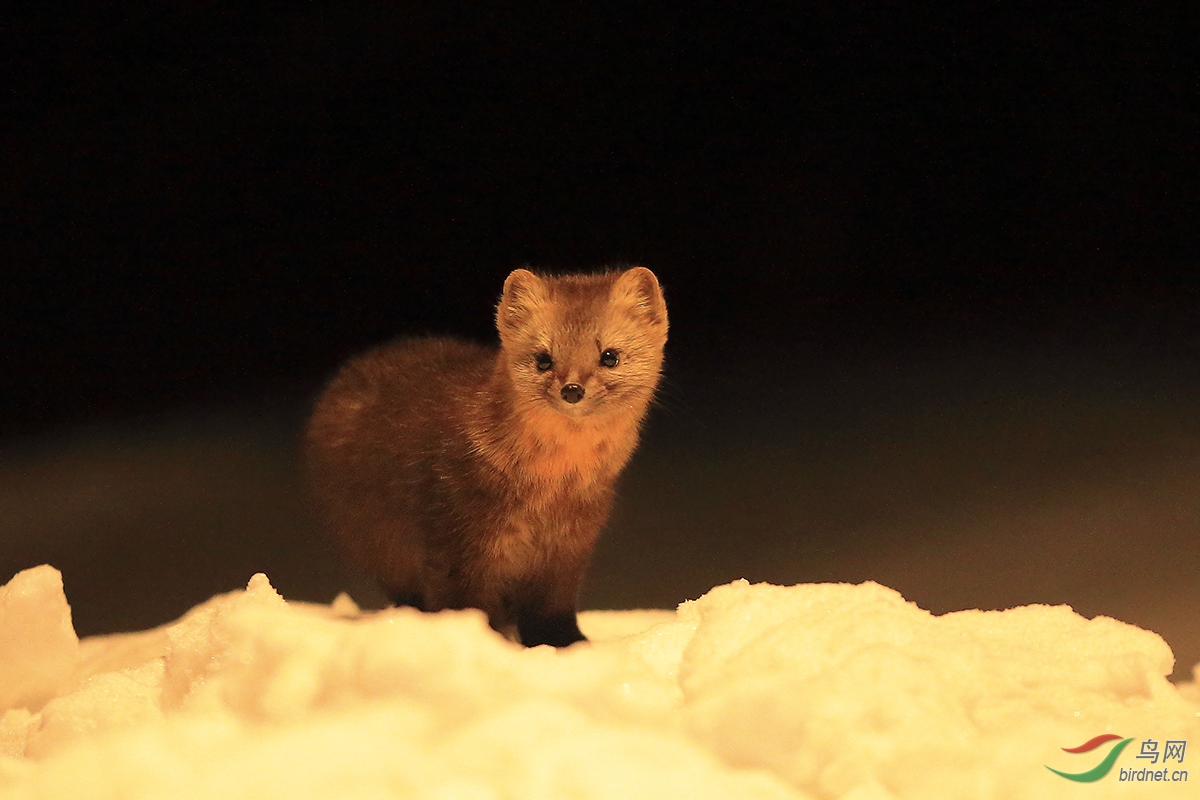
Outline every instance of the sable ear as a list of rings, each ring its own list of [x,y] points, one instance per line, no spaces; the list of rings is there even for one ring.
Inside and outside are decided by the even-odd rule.
[[[496,325],[502,341],[506,340],[526,325],[531,315],[545,301],[545,289],[543,281],[535,274],[525,269],[516,269],[510,273],[505,282],[502,296],[497,306]]]
[[[610,294],[611,301],[620,307],[626,308],[636,317],[655,327],[661,326],[664,336],[668,325],[665,301],[658,280],[652,271],[644,267],[633,267],[622,274],[614,284]]]

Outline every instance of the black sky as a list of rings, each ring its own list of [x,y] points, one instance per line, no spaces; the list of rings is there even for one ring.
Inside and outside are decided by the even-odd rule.
[[[669,9],[651,4],[216,3],[187,0],[178,3],[46,4],[0,12],[4,73],[0,183],[4,436],[69,422],[134,415],[191,403],[252,397],[314,384],[347,354],[390,334],[432,331],[489,337],[491,307],[506,271],[520,265],[569,270],[620,261],[644,263],[660,274],[672,307],[672,358],[683,372],[721,352],[829,354],[960,341],[1124,340],[1194,358],[1200,350],[1192,312],[1200,298],[1200,79],[1195,56],[1200,8],[1191,3],[1069,11],[1032,4],[827,3]]]

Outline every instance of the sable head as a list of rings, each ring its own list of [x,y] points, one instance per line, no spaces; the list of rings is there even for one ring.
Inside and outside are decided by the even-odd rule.
[[[641,417],[657,385],[668,328],[666,306],[656,276],[643,266],[622,271],[549,277],[518,268],[508,276],[497,310],[497,326],[501,341],[501,354],[519,402],[533,406],[540,405],[574,418],[620,414]]]

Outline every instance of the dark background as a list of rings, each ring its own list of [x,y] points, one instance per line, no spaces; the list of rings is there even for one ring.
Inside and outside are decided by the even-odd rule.
[[[1200,633],[1187,614],[1200,601],[1200,277],[1200,77],[1193,54],[1200,27],[1196,4],[1071,12],[1032,4],[797,3],[785,11],[741,6],[668,10],[647,4],[243,3],[50,4],[1,12],[0,348],[0,573],[47,561],[61,568],[81,634],[158,624],[263,569],[287,597],[327,600],[344,587],[369,604],[380,600],[314,531],[296,474],[295,440],[313,393],[343,358],[395,333],[447,333],[489,340],[492,306],[511,268],[584,269],[620,262],[649,265],[664,283],[672,319],[665,384],[584,594],[587,607],[669,606],[737,577],[778,582],[879,580],[933,611],[1064,601],[1086,615],[1109,614],[1162,632],[1178,653],[1177,678],[1200,659]]]

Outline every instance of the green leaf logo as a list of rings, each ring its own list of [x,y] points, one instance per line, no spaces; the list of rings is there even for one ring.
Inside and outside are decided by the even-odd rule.
[[[1094,782],[1104,777],[1111,769],[1121,752],[1134,739],[1126,738],[1115,744],[1101,762],[1091,769],[1080,773],[1066,773],[1047,766],[1050,771],[1066,779],[1077,782]],[[1092,751],[1103,744],[1121,737],[1111,734],[1106,734],[1095,738],[1086,743],[1075,748],[1063,748],[1066,752],[1078,753]]]

